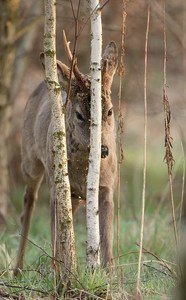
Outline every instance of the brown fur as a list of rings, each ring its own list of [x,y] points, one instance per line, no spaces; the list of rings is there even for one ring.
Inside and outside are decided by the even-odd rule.
[[[55,199],[54,190],[53,170],[52,141],[51,135],[52,130],[51,111],[45,82],[42,82],[33,93],[29,99],[24,112],[24,123],[22,139],[22,170],[26,186],[24,201],[24,208],[22,216],[22,230],[17,262],[14,274],[16,275],[18,268],[22,269],[24,259],[26,242],[32,213],[37,194],[44,175],[46,174],[48,184],[50,192],[51,218],[51,222],[52,240],[54,237],[54,203]],[[117,66],[117,47],[113,41],[106,47],[102,61],[102,76],[103,80],[102,95],[102,144],[106,150],[102,156],[100,173],[99,210],[100,222],[101,256],[103,267],[112,262],[113,225],[114,205],[113,200],[113,196],[116,179],[117,167],[117,162],[115,146],[114,121],[110,91],[114,74]],[[86,75],[86,89],[83,89],[77,78],[73,77],[71,91],[70,99],[67,104],[66,113],[66,126],[69,176],[71,188],[73,212],[79,204],[79,198],[86,199],[86,180],[88,168],[89,145],[90,131],[90,78]],[[62,95],[63,101],[65,100],[68,83],[69,73],[69,68],[58,61],[58,73],[59,81],[63,88]]]

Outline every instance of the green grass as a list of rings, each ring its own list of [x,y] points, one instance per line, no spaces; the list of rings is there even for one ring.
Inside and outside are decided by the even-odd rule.
[[[99,269],[93,274],[88,274],[85,270],[86,229],[84,209],[79,210],[74,220],[75,226],[76,247],[78,260],[78,268],[76,272],[76,278],[74,278],[72,290],[66,294],[66,298],[61,295],[61,299],[81,299],[77,296],[82,294],[82,299],[99,299],[98,296],[103,299],[127,299],[128,295],[134,294],[136,286],[136,281],[139,247],[135,244],[140,242],[140,207],[142,184],[142,161],[134,164],[135,153],[126,153],[127,158],[121,173],[121,200],[120,223],[120,255],[119,266],[116,258],[117,252],[116,230],[117,231],[116,217],[114,225],[115,236],[114,245],[115,269],[111,277],[103,270]],[[39,195],[40,201],[37,203],[32,222],[29,239],[35,243],[28,242],[26,256],[26,267],[27,271],[23,271],[19,279],[12,279],[11,270],[15,263],[16,252],[18,247],[19,235],[20,228],[19,221],[19,214],[21,210],[23,189],[19,188],[11,194],[11,210],[8,223],[7,228],[1,231],[0,238],[0,292],[4,283],[4,291],[9,294],[18,294],[24,292],[27,299],[36,299],[37,295],[41,297],[48,297],[53,294],[54,288],[53,273],[50,259],[45,252],[51,255],[49,200],[44,186]],[[177,283],[174,275],[177,271],[174,236],[171,218],[171,210],[169,200],[169,193],[167,187],[167,171],[164,163],[157,163],[154,158],[148,168],[147,173],[146,207],[145,216],[144,248],[150,253],[143,253],[141,271],[141,288],[143,299],[169,299]],[[182,171],[180,166],[175,166],[176,171],[175,182],[180,180]],[[176,187],[176,192],[175,196],[179,201],[180,188]],[[166,262],[169,268],[174,271],[170,272],[162,260]],[[16,287],[7,287],[10,285]]]

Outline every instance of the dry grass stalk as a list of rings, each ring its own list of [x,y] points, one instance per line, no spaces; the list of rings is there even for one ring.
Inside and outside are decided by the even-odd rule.
[[[168,168],[168,174],[172,175],[172,170],[174,162],[174,160],[172,152],[172,140],[173,140],[170,133],[170,129],[171,115],[170,107],[166,90],[166,84],[164,84],[163,93],[163,99],[164,113],[164,117],[165,135],[165,147],[166,151],[165,153],[164,160],[166,161]]]
[[[125,45],[126,25],[126,19],[127,15],[126,10],[126,0],[122,0],[123,7],[122,14],[122,23],[121,44],[121,49],[120,64],[118,72],[119,76],[119,81],[118,102],[118,152],[118,158],[119,156],[118,163],[118,179],[117,200],[117,258],[118,264],[119,266],[120,250],[120,179],[121,181],[120,174],[120,170],[121,164],[124,158],[123,150],[122,145],[123,124],[123,116],[121,108],[122,90],[122,79],[124,75],[125,71],[124,57],[125,55]]]
[[[139,256],[138,263],[137,283],[136,288],[137,295],[140,295],[140,284],[141,264],[143,248],[144,225],[145,209],[146,186],[146,179],[147,159],[147,69],[148,49],[148,38],[149,34],[150,14],[150,5],[148,5],[147,22],[146,28],[145,47],[145,52],[144,81],[144,154],[143,175],[143,179],[142,200],[142,204],[141,221],[140,242]]]
[[[180,210],[179,221],[180,225],[179,223],[179,229],[181,233],[182,218],[183,208],[184,198],[185,182],[186,169],[185,160],[186,162],[185,157],[184,143],[184,139],[182,139],[181,144],[182,151],[183,155],[183,166],[182,181],[181,199],[180,202]],[[179,239],[180,241],[180,237],[179,235]]]
[[[172,214],[173,225],[175,238],[176,246],[178,245],[178,237],[176,220],[174,202],[173,185],[172,174],[172,170],[174,162],[174,160],[172,152],[172,138],[170,134],[170,127],[171,113],[167,95],[166,93],[166,89],[164,87],[163,92],[163,97],[164,115],[165,135],[165,146],[166,150],[165,154],[164,159],[166,162],[168,169],[168,173],[170,189],[171,204]]]
[[[173,225],[175,238],[176,246],[177,247],[178,242],[178,238],[176,220],[175,213],[174,200],[172,178],[172,170],[174,162],[174,158],[172,152],[172,139],[170,131],[171,115],[170,105],[169,102],[167,92],[167,81],[166,76],[167,56],[167,51],[166,34],[165,17],[166,13],[165,6],[165,1],[164,4],[164,77],[163,98],[164,117],[165,135],[165,152],[164,161],[165,159],[167,165],[170,189],[171,205],[172,213]]]

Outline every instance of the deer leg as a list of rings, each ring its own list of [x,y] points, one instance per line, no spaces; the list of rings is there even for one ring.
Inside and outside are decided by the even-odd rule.
[[[24,197],[24,207],[23,212],[21,218],[21,223],[22,227],[21,230],[21,234],[18,253],[17,258],[17,260],[14,272],[14,276],[18,275],[19,269],[23,269],[25,252],[27,239],[30,226],[30,223],[35,202],[36,202],[38,192],[41,182],[43,178],[43,170],[39,175],[37,174],[38,175],[34,179],[29,176],[25,174],[24,175],[26,186]]]
[[[113,228],[114,208],[113,195],[113,191],[107,187],[100,187],[99,196],[99,210],[100,242],[100,246],[101,262],[103,266],[104,267],[108,266],[108,264],[111,268],[113,264],[112,245],[113,247]]]

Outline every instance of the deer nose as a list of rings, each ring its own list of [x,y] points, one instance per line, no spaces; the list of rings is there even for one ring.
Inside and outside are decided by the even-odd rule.
[[[107,146],[105,145],[101,145],[101,158],[106,158],[109,154],[109,150]]]

